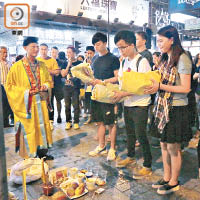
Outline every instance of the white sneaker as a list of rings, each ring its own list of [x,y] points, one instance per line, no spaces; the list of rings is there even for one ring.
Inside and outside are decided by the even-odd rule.
[[[107,159],[108,161],[112,161],[116,159],[116,151],[113,149],[111,147],[108,153]]]
[[[85,113],[83,113],[83,118],[86,118],[88,115]]]
[[[103,150],[106,150],[106,146],[105,145],[102,149],[100,146],[97,146],[94,150],[89,152],[89,155],[92,156],[96,156],[100,153],[105,151]]]
[[[53,120],[50,120],[50,129],[53,130],[54,129],[53,122],[54,124]]]

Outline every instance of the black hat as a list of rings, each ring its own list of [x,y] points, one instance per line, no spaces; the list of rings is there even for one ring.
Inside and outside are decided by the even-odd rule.
[[[90,50],[94,52],[95,52],[95,50],[93,46],[87,46],[86,49],[86,51]]]
[[[23,46],[27,46],[31,43],[38,43],[38,38],[36,37],[29,37],[29,36],[25,38],[23,42]]]

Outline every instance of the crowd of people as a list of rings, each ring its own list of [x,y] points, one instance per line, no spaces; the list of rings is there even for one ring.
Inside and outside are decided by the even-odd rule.
[[[151,186],[160,194],[167,194],[179,190],[180,184],[178,179],[182,164],[181,151],[182,145],[189,142],[192,137],[192,126],[196,126],[200,131],[200,87],[197,86],[200,81],[200,52],[196,57],[194,63],[189,53],[183,49],[177,30],[172,26],[167,26],[160,29],[157,34],[157,44],[160,51],[152,54],[146,47],[147,37],[145,32],[135,32],[127,30],[120,31],[114,36],[114,41],[120,53],[120,59],[112,54],[107,47],[107,35],[97,32],[92,38],[92,46],[87,46],[85,56],[76,56],[76,49],[72,46],[67,47],[66,52],[61,51],[56,47],[51,47],[51,57],[48,56],[48,45],[44,43],[38,45],[38,39],[34,37],[28,37],[24,39],[23,46],[27,55],[17,57],[15,63],[11,66],[7,60],[7,47],[0,46],[0,62],[1,86],[3,94],[3,101],[4,127],[12,126],[14,119],[16,131],[16,148],[23,158],[34,157],[45,157],[45,159],[54,159],[52,155],[48,155],[48,148],[53,145],[52,133],[54,121],[54,99],[56,100],[57,112],[57,123],[62,123],[61,112],[62,104],[60,100],[64,99],[65,104],[66,130],[79,129],[79,121],[81,108],[80,91],[84,91],[84,111],[85,125],[91,122],[97,123],[97,134],[98,146],[89,152],[89,156],[96,156],[100,154],[107,154],[107,160],[112,161],[116,160],[116,167],[121,168],[136,163],[135,154],[135,146],[141,146],[144,161],[142,168],[133,171],[133,179],[141,179],[152,174],[152,155],[147,130],[154,139],[154,145],[161,148],[164,173],[162,178]],[[137,95],[123,91],[114,91],[111,104],[91,100],[92,88],[98,84],[117,83],[121,85],[123,73],[131,70],[144,73],[158,69],[162,77],[160,82],[151,79],[152,85],[144,88],[144,95]],[[117,155],[116,143],[117,131],[117,119],[120,115],[123,110],[127,140],[127,155],[125,159],[120,158],[116,159]],[[72,76],[71,69],[83,62],[90,63],[95,78],[88,84],[83,84],[80,79]],[[109,131],[110,149],[107,151],[105,136],[107,127]],[[200,175],[200,141],[197,148],[199,165],[199,177]],[[193,111],[188,112],[193,103]],[[195,102],[190,99],[197,97]],[[119,102],[123,99],[123,104]]]

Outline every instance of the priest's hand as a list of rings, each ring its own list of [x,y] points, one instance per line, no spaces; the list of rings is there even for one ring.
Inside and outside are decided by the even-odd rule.
[[[44,92],[42,91],[47,91],[48,89],[46,85],[42,85],[40,88],[40,91]]]
[[[36,95],[39,91],[39,89],[37,88],[32,88],[29,90],[29,94],[32,95]]]

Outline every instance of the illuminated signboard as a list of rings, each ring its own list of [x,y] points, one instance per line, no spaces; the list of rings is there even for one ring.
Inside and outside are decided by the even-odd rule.
[[[188,11],[186,10],[200,9],[200,0],[169,0],[169,11],[170,13],[181,12]]]

